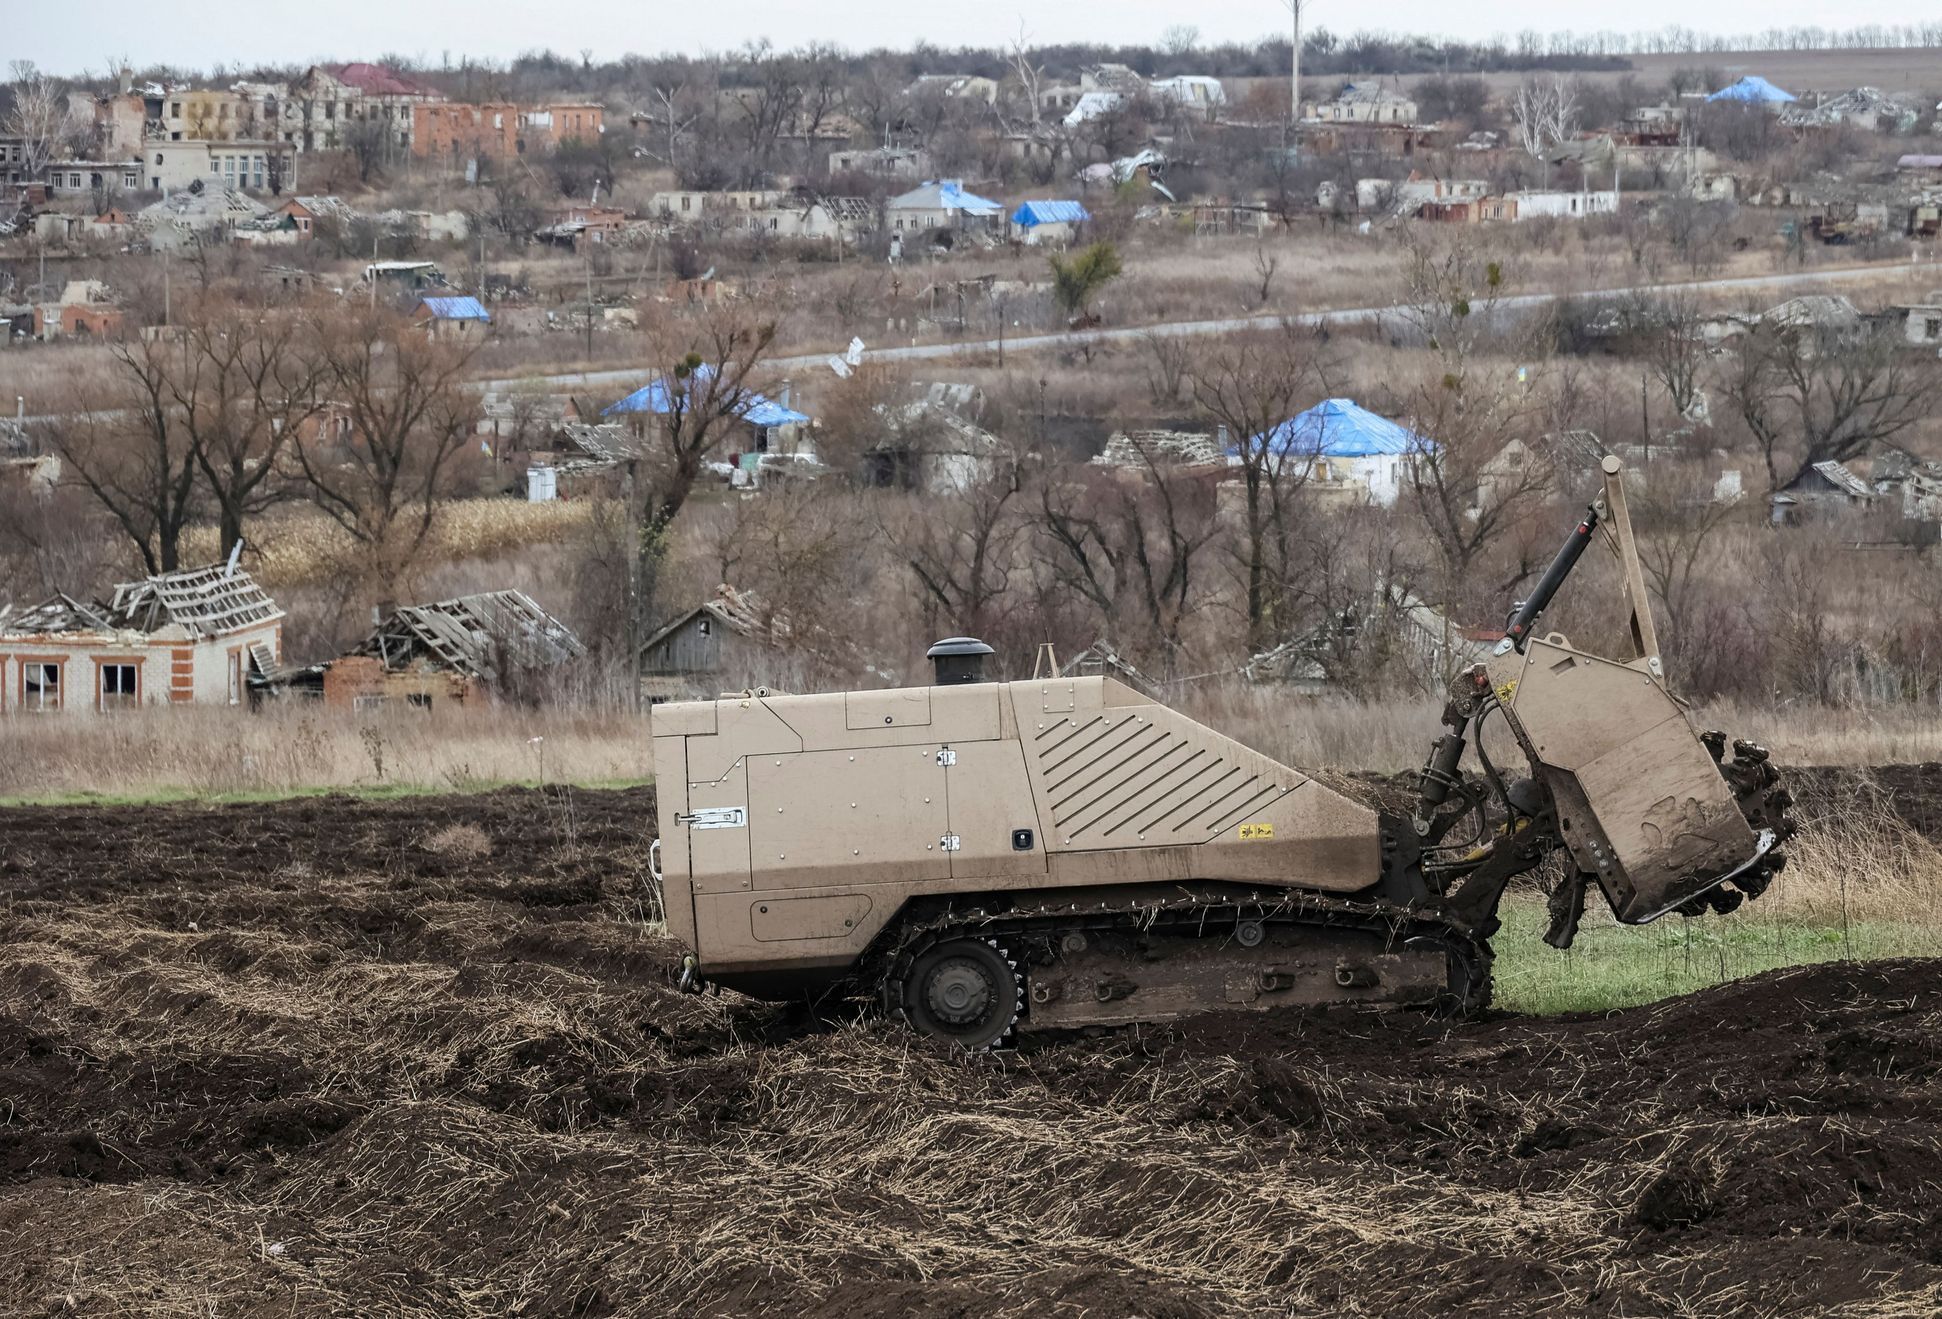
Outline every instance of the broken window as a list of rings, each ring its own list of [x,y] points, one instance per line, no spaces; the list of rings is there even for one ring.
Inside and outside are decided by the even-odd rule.
[[[30,662],[23,663],[23,691],[22,708],[30,712],[58,710],[61,704],[61,665],[57,662]]]
[[[244,654],[241,649],[229,651],[227,658],[227,700],[230,705],[239,704],[242,700],[244,680]]]
[[[430,709],[433,703],[432,696],[426,692],[415,692],[407,694],[407,702],[411,707],[419,709]]]
[[[110,663],[99,666],[100,683],[99,706],[102,710],[131,707],[138,703],[138,669],[134,663]]]
[[[382,694],[363,694],[354,697],[354,710],[360,712],[377,711],[387,704],[387,698]]]

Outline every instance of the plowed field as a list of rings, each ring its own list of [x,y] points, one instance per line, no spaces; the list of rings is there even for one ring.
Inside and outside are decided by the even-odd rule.
[[[331,799],[235,806],[0,810],[0,1315],[707,1315],[890,1316],[1934,1315],[1942,1312],[1942,963],[1837,964],[1787,971],[1610,1017],[1447,1021],[1346,1011],[1205,1020],[965,1060],[878,1023],[820,1023],[797,1011],[671,991],[672,946],[649,933],[641,900],[652,793],[514,792],[376,803]]]

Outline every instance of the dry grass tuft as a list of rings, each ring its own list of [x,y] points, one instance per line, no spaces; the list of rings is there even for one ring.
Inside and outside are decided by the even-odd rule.
[[[467,823],[446,825],[429,835],[424,844],[427,850],[439,855],[461,860],[479,860],[490,856],[492,852],[491,839],[478,825]]]

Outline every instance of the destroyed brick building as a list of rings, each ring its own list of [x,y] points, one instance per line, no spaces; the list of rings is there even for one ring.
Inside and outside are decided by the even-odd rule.
[[[232,563],[159,574],[116,586],[107,602],[86,603],[61,593],[31,608],[0,616],[0,708],[9,713],[92,712],[101,714],[143,705],[172,704],[238,705],[245,701],[251,676],[272,672],[280,660],[283,611],[247,573]]]
[[[422,709],[479,704],[489,697],[514,700],[556,679],[558,668],[586,654],[574,632],[518,590],[503,590],[421,605],[396,607],[383,614],[366,639],[335,660],[266,673],[253,684],[256,699],[315,699],[330,707],[369,711],[393,705]]]

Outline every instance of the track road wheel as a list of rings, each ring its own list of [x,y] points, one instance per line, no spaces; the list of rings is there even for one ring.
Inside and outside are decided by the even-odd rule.
[[[967,937],[942,942],[916,957],[904,979],[902,1009],[911,1025],[923,1033],[953,1041],[969,1051],[994,1047],[1006,1037],[1018,1018],[1022,997],[1018,973],[1002,951],[990,942]]]

